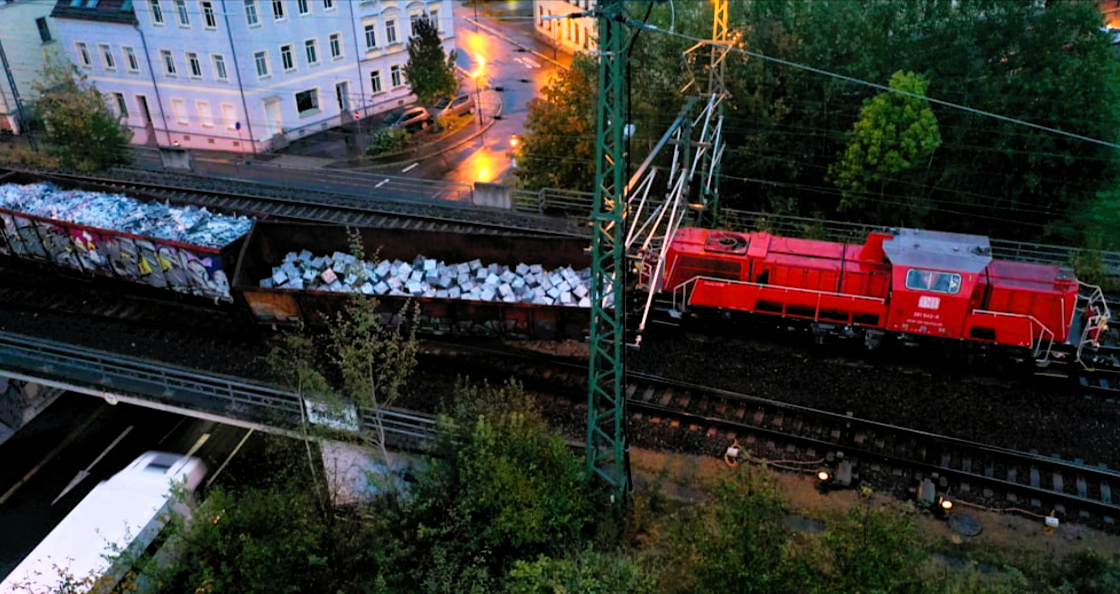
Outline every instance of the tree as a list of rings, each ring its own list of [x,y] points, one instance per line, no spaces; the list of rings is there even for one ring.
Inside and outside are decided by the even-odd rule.
[[[528,102],[528,111],[517,173],[520,184],[531,191],[546,188],[592,191],[594,187],[595,161],[595,111],[597,92],[597,64],[585,54],[576,54],[570,69],[558,71],[537,97]]]
[[[362,413],[368,413],[374,425],[370,431],[362,423],[360,435],[366,444],[377,449],[386,464],[392,465],[386,441],[383,412],[399,399],[417,364],[418,341],[416,337],[418,309],[407,305],[387,324],[377,299],[355,292],[336,317],[328,322],[326,335],[311,334],[302,326],[287,334],[270,355],[268,363],[277,378],[307,400],[328,406],[332,415],[348,424],[347,417],[354,417],[361,424]],[[345,269],[362,283],[368,276],[365,253],[360,235],[357,231],[350,233],[350,250],[353,261]]]
[[[58,159],[62,166],[82,171],[93,171],[128,162],[131,131],[119,117],[111,111],[104,96],[95,86],[88,84],[85,76],[74,65],[64,64],[51,59],[44,68],[42,81],[34,85],[38,96],[36,107],[45,125],[48,148]]]
[[[409,58],[404,71],[413,92],[421,103],[430,104],[440,96],[453,96],[458,88],[458,81],[455,74],[457,53],[454,49],[449,54],[445,54],[437,24],[427,17],[413,20],[413,34],[409,41],[408,50]]]
[[[919,219],[914,213],[921,207],[915,202],[920,196],[901,203],[884,199],[885,188],[897,186],[900,194],[919,194],[903,183],[895,181],[918,166],[928,171],[933,154],[941,144],[937,121],[927,101],[907,95],[885,92],[865,101],[842,159],[829,170],[833,180],[843,193],[838,209],[842,211],[860,208],[866,204],[868,191],[878,187],[879,208],[911,215],[900,221]],[[916,95],[924,95],[929,82],[919,75],[898,71],[891,77],[889,85],[893,89]]]
[[[376,555],[385,559],[387,591],[439,593],[499,591],[515,561],[566,550],[575,544],[592,520],[592,508],[581,459],[569,451],[563,438],[548,428],[531,398],[518,384],[472,386],[463,382],[458,386],[449,413],[440,417],[438,438],[429,470],[421,475],[407,498],[380,513],[384,528],[396,534],[392,544]]]

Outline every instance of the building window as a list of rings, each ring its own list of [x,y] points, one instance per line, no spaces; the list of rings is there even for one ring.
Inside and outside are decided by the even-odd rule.
[[[553,21],[549,20],[545,22],[545,28],[551,33]],[[551,17],[553,16],[552,10],[550,8],[548,11],[548,16]]]
[[[138,59],[136,54],[134,48],[125,46],[121,47],[126,59],[126,63],[127,67],[130,72],[138,72],[139,68]]]
[[[380,71],[376,70],[370,72],[371,89],[373,94],[378,94],[382,92],[382,85],[380,75]]]
[[[323,4],[324,10],[332,10],[335,8],[334,1],[335,0],[323,0]]]
[[[193,52],[187,52],[186,54],[192,78],[201,78],[202,74],[201,65],[197,53]]]
[[[198,100],[196,102],[196,107],[199,117],[200,124],[204,127],[213,127],[214,124],[210,101]]]
[[[256,0],[245,0],[245,9],[247,22],[250,27],[259,26],[260,23],[257,8]]]
[[[172,98],[171,101],[173,114],[178,124],[185,125],[189,125],[189,118],[186,107],[186,100],[179,98]]]
[[[341,35],[338,33],[329,34],[329,47],[332,59],[339,59],[343,57],[341,46]]]
[[[297,10],[300,16],[304,16],[310,14],[309,0],[297,0]]]
[[[583,32],[584,30],[583,37],[583,49],[589,49],[589,32],[588,28],[584,25]]]
[[[105,44],[99,44],[99,47],[104,67],[108,70],[115,70],[115,60],[113,54],[109,45]]]
[[[87,45],[83,42],[77,42],[76,47],[80,62],[84,67],[92,67],[92,62]]]
[[[99,3],[99,0],[86,0],[86,8],[88,8],[92,9],[97,7]],[[79,3],[80,5],[80,0]],[[72,4],[73,6],[73,1]]]
[[[114,91],[113,95],[115,99],[117,108],[118,115],[123,118],[128,118],[129,115],[125,99],[123,94]]]
[[[305,50],[307,61],[309,66],[319,64],[317,41],[318,40],[312,39],[305,41]]]
[[[224,56],[219,54],[215,54],[212,56],[216,79],[223,81],[227,80],[228,76],[224,59]]]
[[[423,15],[415,14],[410,16],[410,22],[409,37],[415,36],[416,32],[416,26],[417,22],[422,18],[424,18]]]
[[[190,25],[189,16],[185,0],[176,0],[175,2],[178,21],[179,26],[184,27],[189,27]]]
[[[368,49],[374,49],[377,47],[376,40],[375,24],[366,24],[364,28],[366,45]]]
[[[154,25],[164,25],[164,19],[161,6],[158,0],[150,0],[151,17]]]
[[[267,52],[262,51],[254,53],[254,60],[258,77],[263,78],[269,76],[269,70],[267,58]]]
[[[282,66],[285,72],[294,70],[295,66],[292,52],[293,48],[291,45],[284,45],[280,47]]]
[[[538,25],[542,28],[544,25],[544,10],[543,6],[538,6]]]
[[[160,51],[165,67],[165,73],[169,76],[175,76],[177,72],[176,65],[172,53],[167,50],[162,50]]]
[[[70,0],[70,7],[73,8],[80,8],[83,0]]]
[[[393,88],[397,88],[402,86],[401,66],[397,65],[391,66],[391,80]]]
[[[212,2],[205,1],[201,3],[205,27],[209,29],[216,29],[217,25],[216,17]]]
[[[285,18],[284,7],[284,0],[272,0],[272,9],[275,21],[283,20]]]
[[[47,21],[45,17],[36,18],[36,24],[38,28],[41,40],[44,44],[52,41],[52,38]]]
[[[442,32],[442,31],[439,19],[439,14],[437,10],[431,10],[428,17],[429,21],[433,24],[437,31],[438,32]]]
[[[237,114],[235,106],[229,103],[221,103],[221,110],[222,116],[227,130],[236,130]]]
[[[120,12],[129,12],[133,10],[133,4],[132,0],[123,0],[123,1],[120,7]]]
[[[297,110],[301,116],[307,115],[311,112],[319,110],[318,92],[315,88],[295,94],[295,97],[297,106]]]
[[[385,21],[387,42],[390,45],[397,43],[397,38],[395,24],[395,20],[390,19]]]

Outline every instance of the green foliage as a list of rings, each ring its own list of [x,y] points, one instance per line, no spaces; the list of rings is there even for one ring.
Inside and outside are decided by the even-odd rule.
[[[441,418],[437,452],[431,468],[411,490],[412,496],[386,515],[385,523],[402,530],[396,545],[384,551],[390,567],[386,580],[391,591],[438,593],[497,591],[515,561],[567,549],[576,543],[590,519],[590,500],[584,483],[582,461],[570,452],[560,436],[549,431],[530,398],[518,385],[512,383],[501,387],[460,385],[451,412]]]
[[[619,554],[615,555],[601,553],[588,549],[574,556],[557,559],[542,556],[533,562],[521,560],[515,562],[507,585],[509,594],[653,594],[657,592],[655,576],[651,575],[633,558]]]
[[[864,207],[866,193],[876,185],[881,199],[886,187],[896,186],[895,179],[928,162],[941,143],[936,117],[926,101],[911,96],[885,92],[865,101],[842,159],[830,169],[833,181],[843,191],[838,210],[844,211]],[[929,82],[917,74],[898,71],[891,77],[889,86],[893,89],[923,97]],[[891,209],[909,215],[912,202],[891,203]],[[909,194],[910,187],[900,189]],[[908,220],[917,219],[912,213]]]
[[[949,231],[989,233],[1011,239],[1039,239],[1059,233],[1076,241],[1081,229],[1073,219],[1094,201],[1097,191],[1116,187],[1119,170],[1114,149],[957,109],[937,107],[937,126],[942,143],[933,160],[902,158],[914,166],[901,173],[878,172],[865,158],[861,172],[877,174],[860,202],[838,211],[840,191],[830,180],[829,169],[848,149],[848,134],[861,118],[861,107],[880,93],[874,89],[776,63],[735,55],[727,60],[728,101],[724,128],[727,144],[720,198],[726,207],[807,216],[818,211],[829,217],[884,224],[917,224]],[[796,2],[763,0],[730,3],[730,29],[745,49],[858,79],[881,82],[900,71],[916,73],[928,82],[928,97],[1106,141],[1120,138],[1120,64],[1100,27],[1100,3],[1090,0],[1037,3],[982,0],[963,2],[901,2],[886,0]],[[667,91],[682,88],[691,70],[704,82],[703,51],[689,71],[680,66],[681,47],[664,38],[643,33],[635,48],[634,108],[642,144],[659,135],[683,98]],[[710,35],[711,11],[709,3],[677,3],[675,30],[704,39]],[[666,29],[671,19],[668,6],[657,6],[651,21]],[[860,194],[850,187],[847,203]],[[863,179],[852,168],[853,183]],[[898,180],[881,186],[875,180]]]
[[[401,128],[383,128],[377,130],[370,134],[367,149],[367,155],[372,156],[377,156],[388,153],[394,153],[403,150],[407,143],[409,138],[408,132]]]
[[[413,35],[409,40],[408,50],[409,58],[405,66],[404,71],[412,91],[422,104],[429,104],[441,95],[453,96],[458,87],[458,82],[455,75],[456,52],[445,53],[436,23],[427,18],[413,20]]]
[[[49,149],[63,167],[84,171],[94,171],[129,162],[129,148],[132,132],[108,106],[106,97],[79,72],[76,67],[50,60],[44,68],[42,81],[34,85],[37,95],[36,108],[44,122]]]
[[[587,191],[593,190],[595,169],[595,111],[597,92],[597,63],[588,56],[577,53],[570,69],[558,71],[537,97],[528,102],[528,113],[522,138],[517,175],[521,185],[531,191],[546,188]]]
[[[831,524],[826,532],[824,540],[830,558],[826,592],[840,594],[855,594],[865,592],[890,592],[895,594],[918,593],[925,592],[925,587],[914,571],[926,557],[915,539],[911,513],[886,505],[873,505],[869,502],[862,509],[853,508],[845,520]]]

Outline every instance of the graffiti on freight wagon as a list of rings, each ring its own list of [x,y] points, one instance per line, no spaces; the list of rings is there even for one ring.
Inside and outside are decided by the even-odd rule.
[[[146,283],[154,287],[226,301],[232,301],[228,279],[222,268],[220,256],[213,254],[197,254],[181,247],[163,244],[153,240],[141,240],[110,233],[102,233],[0,212],[0,253],[30,259],[44,260],[81,271]]]

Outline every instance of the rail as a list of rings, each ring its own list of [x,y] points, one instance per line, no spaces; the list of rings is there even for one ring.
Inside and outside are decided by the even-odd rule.
[[[194,412],[257,424],[288,432],[300,428],[305,412],[315,404],[294,393],[261,383],[133,357],[129,357],[8,332],[0,331],[0,375],[19,376],[33,382],[37,379],[58,382],[88,394],[100,395],[112,403],[117,396],[131,396],[156,405],[170,405]],[[434,435],[435,417],[397,409],[381,410],[386,432],[400,438],[426,440]],[[376,430],[374,411],[363,409],[356,412],[366,430]]]

